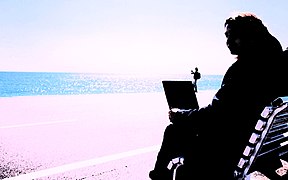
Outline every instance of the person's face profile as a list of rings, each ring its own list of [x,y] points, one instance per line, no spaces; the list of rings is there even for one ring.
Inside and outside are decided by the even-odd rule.
[[[225,35],[227,39],[226,44],[229,49],[231,54],[234,55],[238,55],[240,50],[240,39],[235,31],[228,26],[226,28]]]

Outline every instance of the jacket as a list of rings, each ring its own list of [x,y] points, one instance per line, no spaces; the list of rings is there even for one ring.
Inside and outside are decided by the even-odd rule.
[[[200,153],[203,161],[210,161],[211,159],[221,163],[214,169],[216,174],[222,174],[224,177],[227,173],[232,177],[235,168],[238,162],[258,119],[260,114],[264,108],[277,97],[283,95],[282,89],[285,85],[280,84],[284,78],[282,69],[283,59],[281,58],[283,50],[280,44],[273,36],[270,41],[275,42],[266,47],[263,47],[254,53],[250,53],[240,57],[229,67],[224,76],[220,87],[210,104],[199,109],[195,109],[177,114],[174,124],[177,126],[189,127],[197,132],[200,140],[198,146],[204,147]]]

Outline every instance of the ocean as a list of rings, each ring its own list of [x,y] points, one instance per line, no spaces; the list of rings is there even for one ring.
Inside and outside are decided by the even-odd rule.
[[[163,92],[163,88],[161,82],[163,80],[193,80],[191,74],[169,74],[153,75],[119,74],[110,74],[88,73],[66,73],[44,72],[0,72],[0,97],[30,96],[49,95],[74,95],[95,94],[118,93],[148,93]],[[202,75],[201,79],[197,81],[198,91],[205,90],[215,90],[219,89],[223,76],[221,75]]]

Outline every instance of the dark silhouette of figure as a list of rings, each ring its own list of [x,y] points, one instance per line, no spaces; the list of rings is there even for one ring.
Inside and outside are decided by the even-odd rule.
[[[197,87],[197,79],[198,81],[201,77],[200,71],[199,73],[197,66],[196,68],[195,66],[195,71],[191,70],[191,74],[193,74],[194,84],[193,82],[194,86],[195,92],[198,92]]]
[[[264,107],[278,96],[284,96],[282,91],[284,84],[286,75],[281,69],[283,62],[282,56],[283,52],[281,44],[274,36],[270,34],[267,28],[258,17],[252,14],[247,13],[228,18],[224,24],[227,41],[226,43],[232,55],[236,55],[235,62],[229,67],[224,76],[220,87],[209,105],[200,108],[183,111],[169,111],[169,119],[171,123],[166,127],[160,151],[158,153],[154,169],[149,173],[149,177],[153,180],[164,180],[168,176],[172,177],[170,171],[166,168],[172,158],[181,156],[185,159],[181,174],[182,179],[213,179],[218,178],[222,180],[229,180],[233,179],[235,169],[258,118]],[[282,166],[280,161],[272,159],[269,163],[264,163],[263,172],[270,179],[277,179],[277,174],[273,170]]]

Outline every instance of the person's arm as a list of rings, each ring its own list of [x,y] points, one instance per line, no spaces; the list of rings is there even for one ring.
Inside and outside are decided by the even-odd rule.
[[[169,115],[169,120],[174,124],[186,124],[191,122],[191,119],[193,119],[193,121],[196,125],[200,115],[201,117],[201,119],[206,118],[208,118],[208,116],[213,116],[213,114],[217,113],[216,108],[217,110],[217,104],[219,104],[218,100],[215,95],[214,99],[213,99],[211,104],[209,104],[206,106],[199,109],[180,110],[171,109],[168,113]]]
[[[250,97],[243,98],[243,93],[247,94],[247,88],[244,87],[243,84],[239,78],[235,77],[235,67],[231,66],[227,71],[223,79],[222,85],[213,98],[210,104],[199,109],[191,109],[193,110],[175,112],[169,111],[169,117],[170,121],[174,124],[187,124],[191,123],[196,124],[207,123],[206,119],[213,124],[212,120],[213,121],[217,121],[217,117],[224,113],[230,113],[240,106],[247,102],[246,98]],[[236,73],[236,75],[240,75]]]

